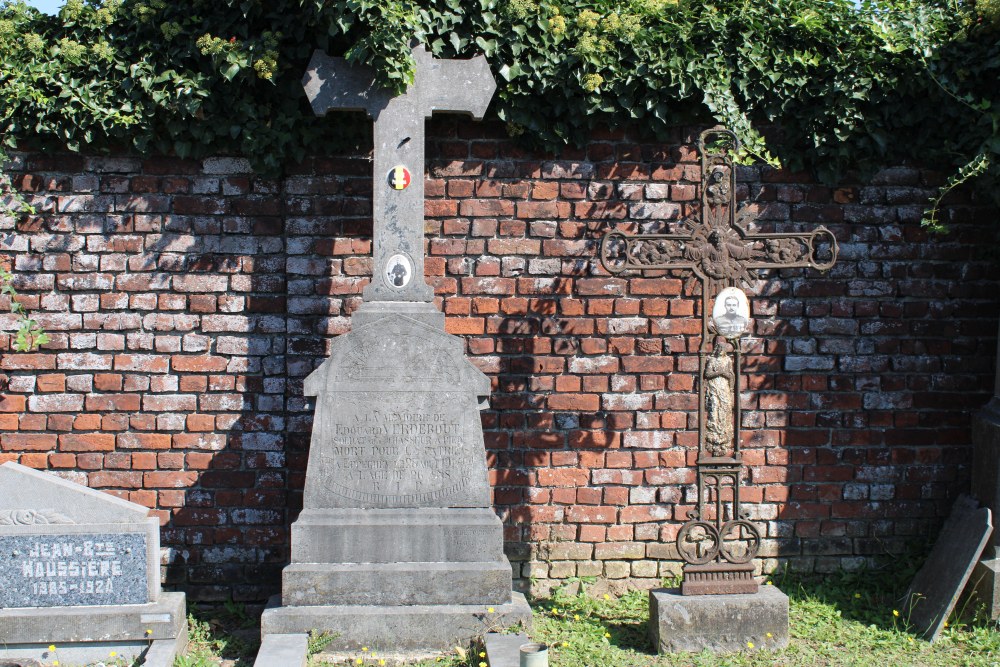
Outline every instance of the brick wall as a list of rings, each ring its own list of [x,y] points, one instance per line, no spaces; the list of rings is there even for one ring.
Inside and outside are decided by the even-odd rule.
[[[0,251],[15,266],[21,299],[54,338],[40,353],[2,355],[7,384],[0,403],[0,459],[46,469],[154,508],[162,520],[167,582],[198,599],[261,599],[275,591],[288,556],[288,526],[299,510],[313,406],[302,397],[302,380],[324,357],[332,338],[346,331],[370,272],[370,163],[364,155],[311,158],[280,181],[255,178],[243,161],[21,154],[13,161],[14,182],[37,204],[39,214],[19,221],[1,217]],[[427,272],[452,333],[464,337],[471,360],[493,379],[492,408],[483,414],[496,507],[504,522],[515,574],[545,582],[590,575],[647,586],[678,569],[672,540],[693,504],[699,285],[683,275],[609,277],[594,257],[600,237],[610,228],[655,231],[693,211],[699,166],[688,134],[667,145],[643,144],[624,134],[606,134],[583,150],[556,157],[528,153],[507,143],[501,127],[438,119],[428,129]],[[755,337],[748,342],[748,387],[742,395],[750,503],[766,532],[764,566],[823,570],[854,565],[933,533],[969,476],[969,413],[987,400],[992,384],[1000,299],[993,246],[998,241],[997,211],[957,198],[949,209],[953,234],[932,240],[918,226],[921,208],[941,176],[903,167],[884,170],[870,184],[825,188],[797,175],[750,167],[740,171],[740,197],[754,199],[762,230],[799,230],[825,223],[841,240],[841,260],[827,276],[801,269],[770,273],[754,290]]]

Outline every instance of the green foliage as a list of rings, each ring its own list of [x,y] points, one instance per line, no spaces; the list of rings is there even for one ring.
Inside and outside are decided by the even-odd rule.
[[[312,656],[319,653],[325,649],[329,644],[335,640],[337,635],[326,632],[311,631],[308,636],[307,645],[307,655]]]
[[[465,57],[484,52],[501,84],[493,112],[525,143],[548,150],[584,143],[594,127],[639,125],[653,138],[665,138],[676,124],[723,122],[738,133],[747,159],[760,159],[834,179],[849,169],[869,170],[889,163],[916,160],[954,170],[981,154],[991,157],[986,174],[997,176],[1000,117],[1000,50],[997,0],[868,0],[858,7],[853,0],[776,0],[767,4],[736,0],[484,0],[193,0],[184,4],[158,0],[72,0],[57,17],[47,17],[19,2],[0,2],[0,136],[8,148],[24,142],[92,150],[121,146],[193,157],[224,153],[248,156],[258,170],[272,175],[314,146],[365,143],[369,124],[316,119],[305,102],[299,80],[315,47],[374,67],[382,84],[401,91],[413,80],[412,39],[423,43],[438,57]]]
[[[789,597],[790,644],[786,649],[758,645],[736,653],[716,655],[707,652],[656,656],[648,638],[648,592],[632,590],[617,598],[573,593],[558,588],[549,599],[533,601],[534,620],[532,638],[550,645],[550,664],[554,667],[590,667],[596,665],[628,665],[638,667],[762,667],[775,665],[856,666],[913,665],[947,667],[957,665],[994,666],[1000,654],[1000,636],[994,623],[982,618],[967,624],[954,620],[933,645],[913,633],[894,606],[913,575],[912,560],[898,559],[883,569],[801,577],[793,575],[773,580]]]
[[[209,609],[189,606],[188,621],[189,643],[184,655],[178,655],[174,661],[174,667],[216,667],[221,664],[231,664],[235,667],[243,667],[251,664],[258,648],[258,618],[249,616],[243,606],[230,601],[225,603],[223,608]]]
[[[19,352],[35,351],[39,346],[49,342],[50,338],[39,325],[37,321],[33,319],[22,304],[16,300],[17,292],[13,285],[14,276],[6,268],[0,267],[0,295],[7,295],[10,299],[10,312],[16,316],[17,329],[14,337],[13,348]]]

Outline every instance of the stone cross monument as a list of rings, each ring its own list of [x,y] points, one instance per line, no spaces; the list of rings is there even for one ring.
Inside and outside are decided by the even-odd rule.
[[[444,315],[433,305],[433,291],[424,279],[424,120],[435,111],[464,112],[482,118],[496,87],[485,59],[437,61],[418,46],[412,50],[417,66],[414,83],[399,97],[377,87],[372,70],[316,51],[302,83],[317,115],[334,109],[363,110],[374,120],[373,277],[363,294],[363,304],[352,316],[350,332],[333,340],[330,357],[305,380],[305,395],[317,398],[301,514],[292,527],[292,562],[283,572],[281,607],[268,609],[261,620],[264,637],[322,630],[336,634],[332,648],[351,651],[366,646],[389,650],[448,649],[492,629],[530,620],[530,611],[522,595],[512,592],[512,571],[503,551],[502,525],[492,508],[479,410],[487,406],[491,382],[464,356],[462,340],[444,332]]]

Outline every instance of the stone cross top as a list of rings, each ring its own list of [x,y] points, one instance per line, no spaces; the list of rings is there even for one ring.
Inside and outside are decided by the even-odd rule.
[[[496,84],[483,55],[467,60],[441,60],[433,58],[422,46],[414,46],[412,53],[416,63],[415,80],[404,94],[398,96],[377,84],[373,70],[368,66],[349,63],[344,59],[331,57],[319,50],[315,51],[302,82],[315,114],[322,116],[331,110],[364,110],[374,121],[373,258],[373,280],[364,290],[364,301],[432,302],[434,290],[424,281],[424,120],[435,111],[467,113],[481,120],[495,91]]]

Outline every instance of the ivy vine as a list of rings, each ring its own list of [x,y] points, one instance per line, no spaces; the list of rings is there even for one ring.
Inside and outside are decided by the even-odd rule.
[[[299,83],[314,47],[375,67],[382,84],[401,91],[413,80],[410,40],[416,38],[440,59],[485,54],[501,84],[492,112],[519,141],[548,151],[585,143],[594,128],[632,125],[661,140],[679,123],[725,123],[739,134],[747,157],[813,171],[826,180],[907,160],[938,166],[957,175],[944,188],[977,175],[995,183],[1000,163],[1000,0],[790,0],[757,3],[746,0],[194,0],[69,0],[57,17],[46,16],[19,1],[0,1],[0,141],[3,147],[54,147],[93,151],[125,148],[193,157],[219,153],[247,156],[259,172],[272,175],[319,145],[365,144],[368,123],[332,123],[312,116]]]

